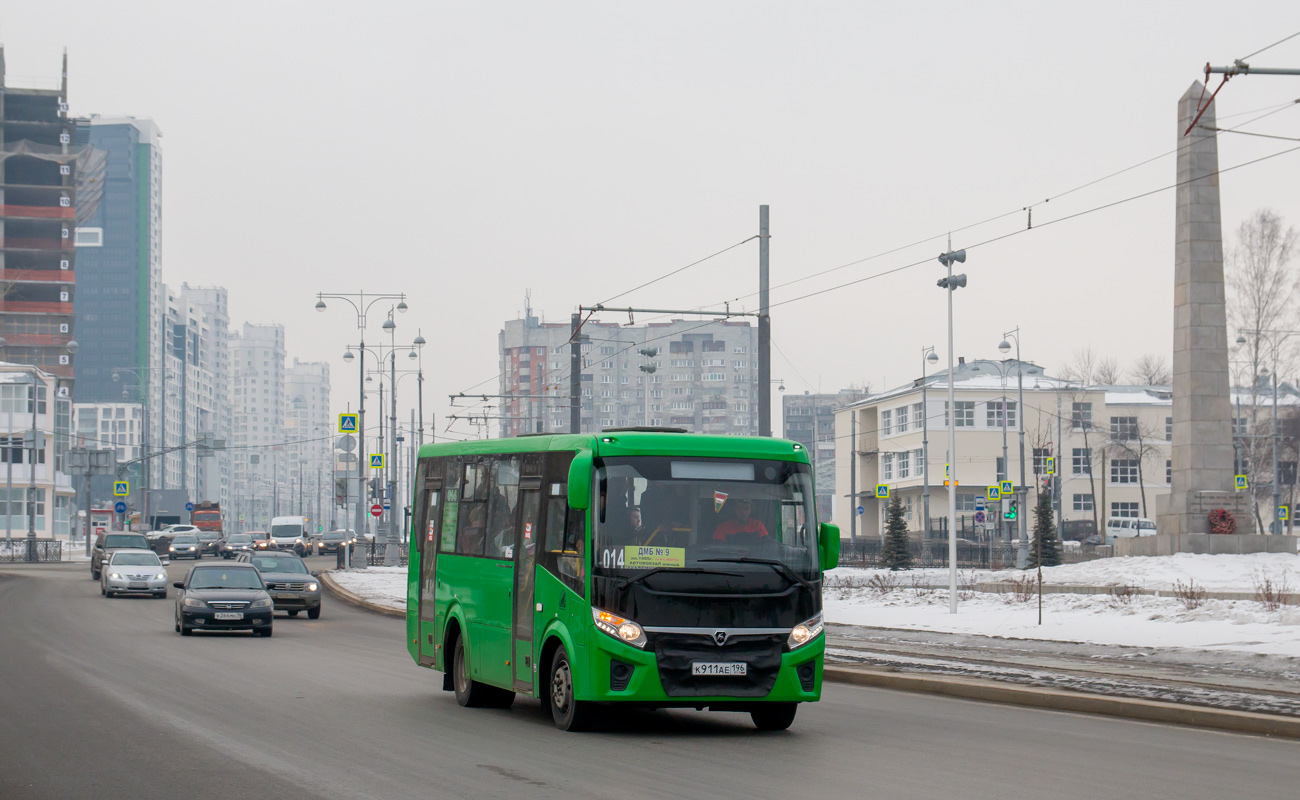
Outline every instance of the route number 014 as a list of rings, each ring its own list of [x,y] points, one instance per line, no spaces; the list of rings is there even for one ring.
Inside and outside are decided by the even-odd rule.
[[[624,565],[624,550],[620,548],[618,549],[602,549],[601,554],[601,564],[602,568],[622,568]]]

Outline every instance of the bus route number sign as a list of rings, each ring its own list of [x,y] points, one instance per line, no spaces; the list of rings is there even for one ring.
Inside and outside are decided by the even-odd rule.
[[[685,566],[685,548],[646,546],[626,546],[620,550],[616,549],[605,549],[602,555],[602,566],[607,567],[630,568],[681,568]]]

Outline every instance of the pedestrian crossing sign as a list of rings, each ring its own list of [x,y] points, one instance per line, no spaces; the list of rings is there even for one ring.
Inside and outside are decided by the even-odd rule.
[[[359,415],[355,413],[340,413],[339,418],[338,433],[356,433],[358,430],[358,419]]]
[[[369,455],[369,464],[372,469],[384,469],[384,454],[380,453]]]
[[[1045,473],[1048,475],[1054,475],[1055,471],[1055,457],[1049,457],[1051,456],[1045,458]]]
[[[1001,499],[1001,487],[996,485],[987,486],[987,496],[989,500],[995,501]]]
[[[1235,488],[1238,490],[1243,490],[1248,488],[1247,475],[1235,475]]]
[[[889,496],[889,486],[884,484],[878,484],[876,487],[875,496],[879,499],[887,499]]]
[[[1285,505],[1279,505],[1277,511],[1277,519],[1280,521],[1289,521],[1289,506]]]
[[[129,481],[116,481],[114,484],[114,496],[123,497],[129,495]]]
[[[1014,484],[1010,481],[1002,481],[1000,487],[1001,495],[1009,495],[1014,493]]]

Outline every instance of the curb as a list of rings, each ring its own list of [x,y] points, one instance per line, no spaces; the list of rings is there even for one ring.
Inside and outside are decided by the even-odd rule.
[[[888,689],[932,694],[997,703],[1213,729],[1240,733],[1300,739],[1300,718],[1218,709],[1139,699],[1121,698],[1034,687],[1014,686],[988,681],[911,674],[827,665],[823,671],[824,678],[833,682]]]
[[[331,575],[333,570],[321,572],[319,576],[323,585],[332,594],[344,602],[370,612],[392,617],[406,618],[406,612],[373,603],[342,587],[335,582]]]

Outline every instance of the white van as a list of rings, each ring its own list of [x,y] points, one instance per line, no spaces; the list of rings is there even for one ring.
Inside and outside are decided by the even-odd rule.
[[[272,547],[279,550],[289,550],[300,556],[306,553],[309,545],[307,537],[306,518],[302,516],[277,516],[272,519],[270,534]]]
[[[1106,538],[1107,544],[1112,544],[1115,538],[1130,538],[1142,536],[1153,536],[1157,534],[1156,524],[1151,520],[1146,518],[1109,518],[1106,524]]]

